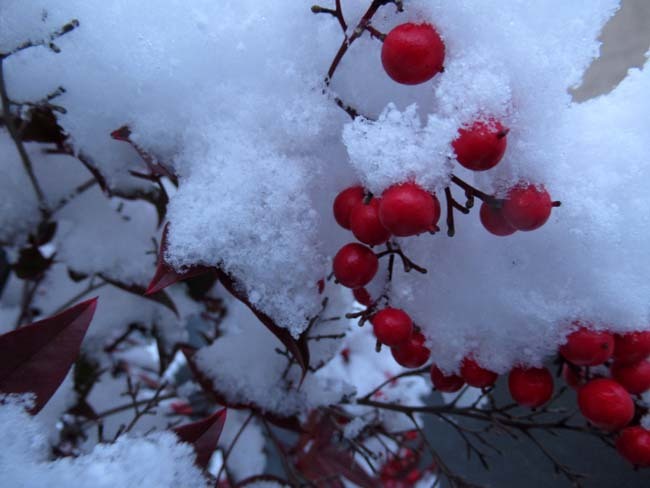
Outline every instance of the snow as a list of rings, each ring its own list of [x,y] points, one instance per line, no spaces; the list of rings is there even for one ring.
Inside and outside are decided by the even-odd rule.
[[[56,461],[48,461],[48,448],[43,428],[38,419],[30,417],[19,404],[12,402],[0,407],[0,427],[3,437],[12,449],[4,449],[0,455],[0,471],[7,486],[29,488],[42,486],[44,479],[52,486],[78,486],[82,488],[120,486],[127,488],[137,488],[187,486],[209,486],[194,463],[194,451],[190,445],[178,442],[172,433],[158,433],[143,437],[122,437],[110,445],[98,445],[88,454],[75,458],[63,458]]]

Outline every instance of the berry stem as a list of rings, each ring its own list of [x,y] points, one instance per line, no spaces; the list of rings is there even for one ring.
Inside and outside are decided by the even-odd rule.
[[[500,208],[502,204],[502,200],[498,199],[479,190],[458,177],[452,174],[451,177],[451,181],[458,186],[464,190],[465,190],[468,200],[475,197],[492,206],[498,208]]]
[[[377,258],[381,258],[388,255],[397,255],[401,258],[405,272],[409,273],[412,269],[420,273],[425,274],[428,272],[426,268],[421,267],[409,259],[403,252],[399,246],[393,247],[394,245],[387,245],[387,250],[381,252],[376,254]]]
[[[454,208],[464,214],[469,214],[471,206],[473,206],[473,197],[468,194],[468,202],[469,206],[464,206],[455,200],[453,197],[450,187],[446,187],[445,192],[447,212],[447,216],[446,221],[448,229],[447,234],[449,237],[453,237],[455,234],[455,229],[453,212]]]

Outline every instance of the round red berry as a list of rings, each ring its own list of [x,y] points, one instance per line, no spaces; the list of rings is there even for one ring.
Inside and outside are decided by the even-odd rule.
[[[409,182],[392,186],[383,192],[379,207],[379,218],[384,227],[397,236],[411,236],[436,229],[436,225],[440,217],[441,211],[439,200],[415,183]]]
[[[430,372],[432,383],[436,389],[442,392],[451,393],[459,391],[465,384],[464,380],[459,376],[454,374],[446,375],[435,365],[432,365],[431,372]]]
[[[510,372],[508,380],[509,389],[512,397],[518,404],[533,408],[541,406],[551,399],[553,392],[553,377],[547,368],[534,368],[516,367]]]
[[[610,358],[614,351],[614,338],[612,334],[604,331],[597,331],[582,327],[568,335],[567,342],[560,347],[559,352],[565,359],[573,364],[580,366],[594,366],[602,364]]]
[[[502,211],[504,217],[512,227],[518,230],[525,231],[531,231],[539,228],[549,219],[553,205],[550,196],[543,186],[536,186],[532,184],[521,184],[510,189],[504,201]]]
[[[461,363],[460,373],[465,382],[471,386],[478,388],[484,388],[493,386],[497,379],[498,375],[495,373],[478,365],[476,361],[471,358],[467,357]]]
[[[635,466],[644,467],[650,467],[650,431],[640,426],[632,426],[622,430],[616,442],[616,447],[618,451],[624,458]]]
[[[650,389],[650,361],[643,360],[636,363],[628,364],[614,363],[611,369],[612,377],[626,389],[630,394],[642,394]]]
[[[580,410],[584,417],[597,427],[609,431],[617,430],[628,424],[634,416],[634,404],[628,392],[618,382],[608,379],[600,378],[592,380],[580,388],[578,395],[578,403]]]
[[[365,286],[372,280],[378,269],[378,259],[374,253],[367,247],[357,243],[351,243],[342,247],[338,252],[334,258],[333,267],[334,274],[338,282],[344,286],[351,288],[356,288]]]
[[[511,225],[508,222],[503,215],[502,209],[494,207],[483,202],[480,209],[480,220],[485,229],[492,234],[498,236],[507,236],[516,232],[516,229]]]
[[[426,82],[442,71],[445,55],[445,45],[435,28],[429,24],[406,23],[397,26],[386,35],[382,47],[381,58],[383,66],[387,74],[396,82],[409,85],[413,85]]]
[[[615,336],[615,342],[614,359],[620,363],[633,363],[646,358],[650,355],[650,331],[641,331]]]
[[[335,219],[340,226],[346,229],[350,230],[350,218],[352,210],[355,206],[363,201],[364,197],[364,189],[360,186],[354,186],[341,191],[334,200],[333,211]]]
[[[452,143],[458,162],[463,166],[468,169],[476,171],[483,171],[491,169],[499,163],[505,153],[507,145],[507,130],[502,126],[500,122],[491,119],[487,121],[476,121],[470,126],[459,129],[459,135]]]
[[[408,368],[417,368],[423,366],[428,360],[430,356],[430,350],[424,345],[425,339],[424,335],[416,331],[406,342],[392,348],[391,352],[396,362],[402,366]]]
[[[399,345],[409,340],[413,331],[413,325],[410,316],[402,310],[388,307],[378,312],[373,316],[371,320],[376,338],[383,344],[391,347]]]
[[[356,301],[364,306],[369,307],[372,303],[372,298],[369,292],[365,288],[361,287],[362,288],[357,288],[353,290],[353,295]]]
[[[379,245],[386,242],[390,237],[390,233],[381,223],[379,219],[379,207],[380,199],[374,198],[367,203],[362,201],[354,206],[350,215],[350,227],[353,233],[358,240],[371,246]]]

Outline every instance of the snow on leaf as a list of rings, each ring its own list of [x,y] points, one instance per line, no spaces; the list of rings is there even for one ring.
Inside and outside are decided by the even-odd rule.
[[[64,379],[73,363],[77,359],[82,341],[93,317],[97,303],[97,297],[70,308],[56,315],[12,331],[0,336],[0,391],[7,393],[35,393],[36,399],[30,411],[33,415],[38,413],[53,395]]]
[[[167,240],[169,224],[166,224],[164,229],[159,251],[156,271],[154,276],[148,286],[145,295],[151,295],[161,291],[165,288],[180,281],[204,274],[211,271],[209,267],[199,266],[193,267],[183,272],[177,272],[164,261],[164,256],[167,246]]]
[[[203,468],[207,468],[210,459],[217,446],[218,441],[223,429],[226,419],[227,409],[221,409],[207,418],[175,428],[174,431],[179,438],[184,442],[192,444],[196,452],[196,464]]]
[[[302,370],[301,383],[304,378],[308,370],[310,357],[306,334],[304,333],[297,339],[293,337],[288,330],[277,325],[273,319],[253,306],[247,296],[243,288],[229,275],[221,270],[217,271],[221,283],[231,294],[245,304],[266,327],[271,332],[285,345]]]

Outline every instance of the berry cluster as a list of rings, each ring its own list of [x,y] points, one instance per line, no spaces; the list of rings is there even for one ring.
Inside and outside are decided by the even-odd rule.
[[[384,40],[381,57],[383,66],[387,74],[398,83],[412,85],[426,82],[444,70],[445,45],[435,28],[429,24],[404,23],[396,27],[387,34]],[[491,233],[498,236],[506,236],[518,231],[531,231],[539,228],[549,219],[552,208],[558,204],[553,202],[544,187],[522,181],[506,191],[505,200],[489,199],[483,202],[480,211],[480,220],[484,227]],[[458,135],[452,144],[458,163],[469,170],[478,171],[486,171],[496,166],[506,153],[508,129],[498,120],[492,117],[478,119],[464,127],[459,128]]]
[[[569,385],[578,390],[578,405],[584,417],[595,426],[609,432],[619,432],[616,444],[619,453],[634,465],[646,467],[650,467],[650,431],[640,426],[627,426],[637,420],[642,412],[642,408],[636,408],[632,395],[640,395],[650,390],[650,363],[647,359],[650,354],[650,332],[635,332],[616,336],[606,331],[595,331],[582,326],[567,337],[567,342],[560,349],[560,354],[567,362],[563,368],[563,375]],[[597,373],[589,368],[603,365]]]
[[[340,226],[351,231],[358,240],[366,245],[351,242],[342,247],[334,257],[333,268],[335,279],[342,285],[353,289],[356,301],[374,310],[377,305],[364,287],[372,280],[377,273],[379,257],[368,247],[386,243],[393,236],[405,237],[436,230],[441,211],[438,199],[415,183],[410,182],[391,186],[379,197],[375,197],[358,185],[344,190],[336,197],[333,207],[334,216]],[[417,330],[408,314],[402,310],[386,307],[373,314],[371,320],[378,342],[392,348],[393,357],[401,365],[412,368],[420,367],[427,362],[430,352],[424,345],[425,337]]]
[[[580,412],[594,427],[610,433],[619,432],[616,447],[621,455],[636,466],[650,467],[650,430],[638,425],[626,427],[646,411],[643,407],[636,408],[632,395],[640,395],[650,390],[650,332],[636,332],[618,336],[606,331],[597,331],[576,321],[573,326],[579,327],[567,337],[567,342],[559,348],[559,353],[563,362],[562,375],[566,383],[578,392],[577,402]],[[519,405],[537,409],[550,401],[554,390],[554,379],[548,368],[518,366],[509,371],[508,384],[511,396]],[[496,381],[497,374],[481,367],[472,358],[465,358],[461,364],[459,375],[443,373],[434,363],[431,368],[431,380],[438,391],[450,393],[459,391],[465,384],[480,388],[492,387]],[[601,367],[601,372],[595,373],[592,367]]]
[[[334,217],[340,226],[351,231],[360,243],[350,243],[342,247],[334,258],[333,269],[337,282],[354,290],[355,299],[373,312],[371,320],[378,342],[392,348],[393,357],[402,366],[413,368],[425,365],[431,352],[424,344],[426,338],[418,331],[405,311],[389,307],[377,311],[378,305],[364,287],[373,280],[378,270],[379,257],[395,252],[389,241],[392,237],[407,237],[438,230],[437,224],[441,215],[441,204],[436,196],[411,180],[390,186],[378,198],[359,185],[340,191],[333,204]],[[500,236],[510,235],[518,230],[527,231],[537,229],[547,221],[554,203],[544,188],[527,182],[521,182],[508,190],[505,199],[499,199],[474,191],[461,180],[455,181],[464,189],[469,203],[464,207],[454,201],[449,188],[445,190],[449,215],[456,208],[469,213],[470,199],[475,195],[484,200],[479,216],[487,231]],[[444,70],[445,45],[435,28],[429,24],[405,23],[394,28],[384,39],[381,58],[386,73],[397,82],[411,85],[425,82]],[[459,128],[458,136],[452,143],[459,164],[474,171],[486,171],[497,165],[506,151],[508,130],[496,118],[478,119],[467,127]],[[387,244],[385,253],[376,254],[369,247]],[[466,363],[481,369],[469,358]]]

